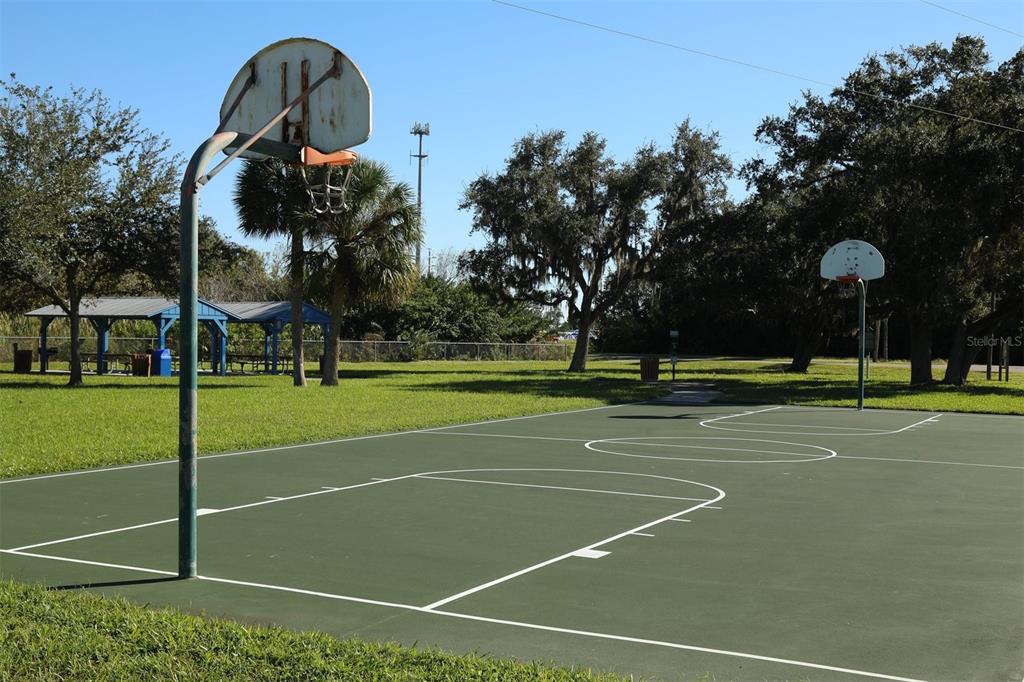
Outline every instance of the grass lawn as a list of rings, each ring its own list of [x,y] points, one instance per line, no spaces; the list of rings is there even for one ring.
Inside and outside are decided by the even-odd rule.
[[[148,609],[123,600],[102,597],[83,592],[48,591],[44,588],[0,581],[0,680],[114,679],[119,680],[390,680],[487,680],[572,682],[588,680],[609,681],[623,678],[535,663],[524,663],[472,654],[456,656],[442,652],[336,638],[316,632],[297,633],[275,628],[252,627],[221,619],[200,618],[169,609]]]
[[[592,360],[585,375],[568,375],[563,362],[471,362],[365,363],[344,365],[339,389],[320,389],[315,378],[307,390],[294,390],[289,376],[200,377],[199,452],[213,453],[582,408],[646,399],[667,392],[667,384],[648,386],[638,382],[638,360]],[[0,370],[0,478],[176,457],[177,419],[177,378],[85,377],[85,388],[66,390],[66,375],[17,375]],[[856,365],[814,364],[807,374],[789,374],[780,361],[703,360],[680,363],[677,380],[713,383],[724,394],[721,400],[766,404],[854,405]],[[900,365],[872,367],[866,402],[867,407],[1024,414],[1024,375],[1016,374],[1010,383],[985,382],[981,374],[963,389],[939,385],[913,389],[907,384],[910,368]]]

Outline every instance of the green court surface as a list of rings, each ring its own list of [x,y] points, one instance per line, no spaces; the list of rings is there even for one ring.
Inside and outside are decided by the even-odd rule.
[[[146,603],[298,629],[597,668],[659,679],[689,679],[709,673],[716,679],[1021,679],[1024,642],[1024,417],[787,407],[694,406],[661,401],[200,458],[199,579],[176,581],[176,464],[164,462],[0,481],[0,575],[20,581],[84,587]]]

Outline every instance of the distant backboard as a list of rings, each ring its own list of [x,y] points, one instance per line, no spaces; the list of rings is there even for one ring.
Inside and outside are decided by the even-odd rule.
[[[835,280],[847,278],[859,278],[865,281],[881,278],[885,271],[884,259],[876,248],[869,243],[859,240],[847,240],[832,246],[820,261],[820,276],[826,279]]]
[[[290,38],[272,44],[262,49],[245,64],[235,77],[227,91],[220,110],[221,123],[217,130],[254,135],[303,92],[336,67],[336,71],[329,77],[267,134],[265,138],[298,146],[308,146],[325,155],[364,143],[371,135],[372,100],[370,89],[362,72],[347,56],[323,41],[307,38]],[[242,155],[249,158],[264,158],[266,156],[247,149]]]

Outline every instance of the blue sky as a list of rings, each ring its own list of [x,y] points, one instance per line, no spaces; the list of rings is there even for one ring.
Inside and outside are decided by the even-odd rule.
[[[416,140],[408,131],[414,121],[430,122],[424,180],[425,248],[462,249],[481,241],[469,235],[471,216],[457,208],[465,185],[481,173],[499,170],[515,138],[534,130],[565,129],[571,141],[591,129],[607,138],[610,153],[623,160],[646,141],[667,145],[675,126],[688,116],[697,127],[720,131],[723,148],[738,162],[767,152],[752,137],[763,116],[783,113],[805,88],[824,93],[824,87],[560,21],[485,0],[441,3],[241,2],[0,2],[0,61],[4,75],[14,71],[21,81],[64,89],[70,84],[103,90],[113,101],[139,109],[143,125],[168,137],[185,159],[216,128],[218,107],[234,74],[261,46],[289,36],[314,36],[335,45],[362,67],[374,95],[373,137],[357,151],[389,164],[397,178],[416,186],[416,166],[408,159]],[[534,2],[515,0],[518,4],[831,83],[837,82],[868,54],[935,40],[947,44],[958,34],[983,35],[997,63],[1019,50],[1022,38],[916,0],[836,2]],[[266,251],[274,245],[241,237],[232,204],[233,168],[203,189],[202,208],[228,237]],[[942,7],[1024,34],[1024,3],[936,0]],[[732,188],[738,197],[744,189],[738,181]]]

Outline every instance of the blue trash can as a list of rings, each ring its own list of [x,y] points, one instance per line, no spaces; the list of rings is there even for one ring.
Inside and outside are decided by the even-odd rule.
[[[171,353],[169,349],[159,349],[151,351],[151,376],[171,376]]]

